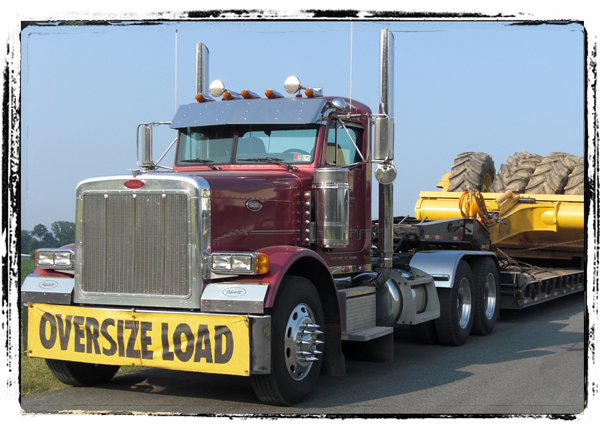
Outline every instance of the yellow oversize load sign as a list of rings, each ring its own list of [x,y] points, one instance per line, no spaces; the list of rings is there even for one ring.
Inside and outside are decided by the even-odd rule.
[[[28,356],[101,364],[124,365],[137,365],[200,372],[248,376],[250,368],[249,326],[248,317],[241,316],[146,313],[97,309],[45,304],[28,304]]]

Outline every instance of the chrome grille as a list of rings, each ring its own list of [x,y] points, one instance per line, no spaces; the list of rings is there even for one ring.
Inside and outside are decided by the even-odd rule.
[[[87,194],[83,195],[81,290],[90,293],[107,293],[167,296],[187,296],[190,291],[188,256],[188,195],[180,193],[147,193],[139,192],[134,195],[129,193],[101,194]]]

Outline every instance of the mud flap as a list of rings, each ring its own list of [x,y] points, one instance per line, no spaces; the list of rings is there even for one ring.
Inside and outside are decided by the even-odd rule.
[[[323,357],[323,363],[321,371],[321,375],[337,376],[341,376],[345,375],[345,359],[344,354],[342,351],[341,336],[339,330],[339,323],[325,322],[325,344],[326,348]]]
[[[343,341],[343,350],[344,354],[348,360],[378,362],[392,362],[394,354],[394,333],[392,332],[386,335],[365,342],[353,341]]]

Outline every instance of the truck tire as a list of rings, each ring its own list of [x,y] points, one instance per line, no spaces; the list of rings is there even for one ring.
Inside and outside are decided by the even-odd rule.
[[[322,333],[318,329],[324,327],[324,316],[320,299],[316,290],[312,283],[304,277],[286,276],[277,294],[272,311],[271,332],[272,336],[271,355],[271,373],[267,375],[252,375],[251,380],[254,391],[262,402],[274,405],[290,406],[304,399],[314,387],[319,377],[322,362],[321,353],[317,350],[322,341],[318,339]],[[300,351],[306,352],[301,356]]]
[[[461,192],[465,190],[469,187],[483,192],[487,192],[493,181],[495,173],[494,163],[491,156],[487,153],[475,152],[466,152],[458,155],[454,162],[449,179],[448,192]]]
[[[569,177],[566,185],[564,190],[564,194],[569,195],[584,195],[584,159],[582,156],[578,161]]]
[[[490,188],[490,192],[497,193],[502,193],[510,190],[515,193],[524,193],[526,187],[529,181],[531,175],[535,170],[542,157],[536,154],[532,154],[528,152],[516,152],[513,156],[509,157],[505,163],[501,165],[499,172],[495,175],[494,180]]]
[[[474,318],[473,326],[471,334],[480,335],[486,335],[492,332],[499,314],[499,299],[500,293],[499,276],[497,268],[493,259],[486,257],[480,257],[471,261],[471,267],[474,278],[474,304],[473,308]]]
[[[440,318],[434,321],[438,339],[442,345],[458,346],[464,344],[471,332],[474,320],[473,309],[473,286],[474,278],[471,270],[469,266],[466,262],[461,260],[458,265],[455,275],[452,288],[442,288],[438,289],[438,295],[440,303]]]
[[[60,381],[65,384],[75,386],[91,386],[108,382],[116,374],[120,367],[116,365],[103,365],[68,361],[60,360],[46,359],[46,364],[54,376]]]
[[[576,160],[573,156],[565,153],[557,152],[553,152],[543,158],[540,162],[531,176],[528,184],[525,190],[526,194],[563,194],[568,178],[575,164]]]

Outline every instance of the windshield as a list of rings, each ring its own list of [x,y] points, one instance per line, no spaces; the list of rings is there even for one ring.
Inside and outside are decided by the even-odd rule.
[[[191,166],[199,164],[216,164],[264,162],[280,162],[292,164],[308,164],[313,162],[318,129],[318,126],[287,127],[259,126],[215,126],[213,127],[193,127],[180,130],[180,137],[176,163],[179,166]]]

